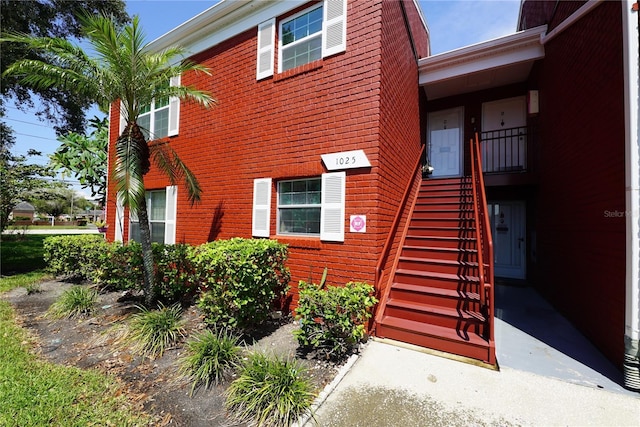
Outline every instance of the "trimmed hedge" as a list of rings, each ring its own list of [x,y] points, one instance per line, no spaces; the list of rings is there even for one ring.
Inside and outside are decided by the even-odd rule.
[[[101,264],[101,256],[107,250],[109,245],[104,239],[102,235],[62,235],[48,237],[43,241],[44,255],[44,259],[48,266],[48,270],[55,275],[66,275],[80,279],[93,279],[95,271],[99,269]]]
[[[233,238],[229,240],[222,240],[208,243],[195,248],[194,263],[203,290],[198,304],[205,314],[205,321],[218,327],[245,329],[258,325],[266,320],[271,310],[272,302],[286,293],[290,277],[289,271],[285,265],[288,254],[287,246],[274,240]]]
[[[330,286],[324,289],[314,284],[301,281],[299,285],[299,298],[297,312],[297,317],[300,322],[300,330],[293,331],[300,345],[316,351],[327,359],[340,359],[353,352],[355,345],[366,339],[366,324],[372,315],[371,310],[378,301],[374,296],[374,287],[366,283],[360,282],[349,282],[344,287]]]
[[[290,276],[285,264],[287,257],[287,246],[276,241],[235,238],[213,242],[196,247],[184,244],[168,245],[153,243],[156,291],[160,301],[168,304],[179,301],[190,302],[200,290],[204,290],[198,303],[205,313],[207,323],[228,327],[244,328],[258,325],[267,318],[273,301],[286,293]],[[68,275],[93,281],[105,289],[118,290],[141,290],[143,285],[142,249],[139,243],[133,242],[123,245],[118,242],[108,243],[100,236],[94,235],[51,236],[44,241],[45,258],[51,272],[57,275]]]

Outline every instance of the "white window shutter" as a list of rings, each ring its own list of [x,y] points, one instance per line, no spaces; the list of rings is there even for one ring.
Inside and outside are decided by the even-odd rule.
[[[165,223],[165,244],[175,244],[176,240],[176,228],[177,206],[177,186],[167,186],[166,189]]]
[[[175,97],[171,97],[169,101],[169,115],[168,132],[168,136],[173,136],[178,135],[179,129],[180,107],[180,102],[179,98]],[[171,78],[170,81],[170,86],[180,86],[181,82],[181,78],[179,75]]]
[[[274,49],[275,27],[275,17],[258,25],[257,46],[258,44],[257,55],[257,80],[259,80],[273,75],[274,71]]]
[[[337,172],[335,173],[327,173],[322,175],[321,217],[320,228],[320,239],[326,241],[335,241],[344,242],[345,197],[346,172]]]
[[[114,223],[115,229],[115,233],[114,240],[121,242],[123,241],[124,229],[124,207],[119,195],[116,198],[115,225]]]
[[[122,135],[123,132],[126,126],[126,119],[124,115],[124,107],[122,102],[120,102],[120,106],[119,125],[119,131],[118,136]]]
[[[323,33],[322,56],[326,57],[346,50],[347,0],[324,0],[323,11]]]
[[[252,236],[257,237],[270,237],[270,218],[271,198],[272,178],[254,179],[253,200],[252,229]]]

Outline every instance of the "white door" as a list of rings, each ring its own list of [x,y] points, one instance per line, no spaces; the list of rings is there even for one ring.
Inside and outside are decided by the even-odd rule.
[[[490,202],[488,207],[490,215],[494,247],[494,256],[495,276],[507,278],[522,279],[526,279],[526,249],[525,206],[523,201],[509,201],[507,202]]]
[[[526,124],[526,97],[515,97],[484,103],[482,105],[482,123],[483,141],[482,148],[483,170],[487,172],[514,171],[526,169],[526,135],[523,129],[513,129],[517,128],[524,128]]]
[[[463,147],[462,143],[463,133],[462,125],[463,121],[463,108],[456,108],[454,109],[430,113],[428,117],[428,160],[433,168],[432,177],[457,177],[462,175],[463,171]]]

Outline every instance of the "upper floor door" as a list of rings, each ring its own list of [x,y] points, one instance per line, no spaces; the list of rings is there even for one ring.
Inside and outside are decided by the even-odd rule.
[[[482,146],[483,172],[504,172],[521,171],[527,169],[526,122],[526,98],[523,96],[482,103]]]
[[[453,109],[445,110],[429,113],[428,118],[428,161],[434,169],[431,177],[460,177],[463,173],[463,108],[459,107]]]

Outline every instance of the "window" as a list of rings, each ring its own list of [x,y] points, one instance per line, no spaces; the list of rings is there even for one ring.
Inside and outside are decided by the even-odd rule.
[[[169,98],[162,98],[153,102],[142,107],[140,115],[137,122],[141,128],[147,140],[160,139],[168,136],[169,112]]]
[[[346,176],[345,172],[324,173],[321,177],[307,179],[285,180],[278,182],[277,189],[277,233],[281,235],[294,235],[318,237],[324,241],[333,241],[340,242],[344,241],[345,207],[345,194]],[[272,184],[272,178],[261,178],[254,180],[252,235],[256,237],[270,237],[271,192]]]
[[[278,183],[278,234],[320,235],[321,205],[321,178],[312,179],[287,181],[282,181]]]
[[[278,72],[283,72],[314,61],[342,52],[346,51],[346,30],[347,0],[324,0],[295,15],[283,19],[279,25]],[[275,40],[276,36],[276,19],[272,18],[259,24],[257,30],[257,54],[256,75],[257,81],[272,76],[274,72]]]
[[[147,140],[153,140],[178,135],[179,125],[180,103],[179,98],[173,97],[166,97],[155,99],[149,104],[141,106],[141,113],[138,118],[137,123],[141,128]],[[175,86],[179,86],[181,79],[179,75],[171,78],[167,85]],[[120,120],[120,134],[124,129],[126,124],[124,118],[121,113]]]
[[[315,61],[322,57],[322,35],[323,7],[321,5],[311,10],[303,13],[281,23],[280,28],[280,71],[285,71],[289,69]]]
[[[146,197],[147,208],[149,219],[151,238],[152,242],[171,244],[175,242],[175,226],[177,191],[177,187],[171,186],[162,190],[146,191]],[[133,213],[130,217],[130,240],[141,242],[139,220]]]

